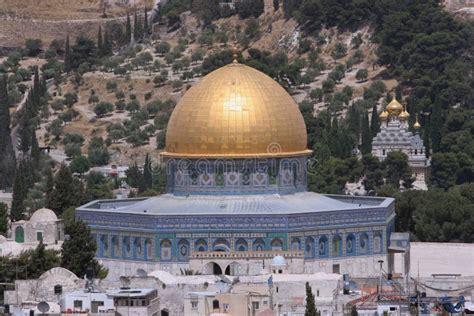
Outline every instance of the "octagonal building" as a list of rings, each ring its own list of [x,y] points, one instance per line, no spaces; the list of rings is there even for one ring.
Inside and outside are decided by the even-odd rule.
[[[385,260],[390,234],[394,228],[394,202],[391,198],[326,195],[307,191],[307,174],[312,171],[311,151],[307,149],[307,136],[305,124],[297,104],[279,84],[260,71],[234,61],[230,64],[211,72],[186,92],[172,113],[167,130],[165,151],[160,154],[167,180],[167,193],[156,197],[115,200],[96,200],[76,209],[76,216],[88,224],[97,243],[97,257],[109,270],[110,277],[135,274],[138,268],[150,271],[159,269],[179,274],[182,269],[190,269],[206,274],[253,275],[268,273],[312,273],[317,271],[347,273],[353,276],[374,276],[379,272],[378,260]],[[285,265],[274,265],[272,259],[277,256],[284,257]]]

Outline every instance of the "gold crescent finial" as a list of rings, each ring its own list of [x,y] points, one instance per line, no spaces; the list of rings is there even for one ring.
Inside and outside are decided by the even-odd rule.
[[[237,41],[235,40],[233,44],[232,50],[233,56],[232,54],[233,59],[233,63],[238,63],[239,50],[237,45]]]
[[[418,129],[422,126],[421,125],[418,120],[418,112],[416,115],[416,120],[413,126],[415,130],[416,129]]]

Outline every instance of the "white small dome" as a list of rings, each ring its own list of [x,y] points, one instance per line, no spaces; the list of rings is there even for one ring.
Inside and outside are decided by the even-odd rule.
[[[31,224],[32,223],[45,222],[54,222],[58,220],[58,219],[56,215],[52,210],[44,208],[41,208],[34,212],[30,219]]]
[[[286,266],[286,261],[284,257],[279,255],[276,255],[272,260],[271,266]]]

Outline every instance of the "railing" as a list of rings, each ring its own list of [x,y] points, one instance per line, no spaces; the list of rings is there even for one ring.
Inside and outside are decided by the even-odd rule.
[[[253,258],[251,259],[260,258],[264,259],[268,258],[270,259],[274,257],[279,255],[285,258],[304,258],[304,251],[276,251],[236,251],[232,252],[210,251],[195,251],[191,253],[190,258],[193,259],[211,259],[215,258],[224,259],[228,258],[231,259],[242,259]]]

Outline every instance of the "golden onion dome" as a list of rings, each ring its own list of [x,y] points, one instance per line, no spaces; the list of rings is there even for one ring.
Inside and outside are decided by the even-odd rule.
[[[380,114],[379,116],[380,120],[384,121],[387,120],[388,116],[389,116],[388,112],[384,109]]]
[[[162,155],[166,157],[207,158],[227,158],[266,157],[272,156],[285,157],[307,155],[311,153],[307,148],[307,135],[304,120],[298,106],[288,93],[275,81],[260,71],[234,61],[230,64],[216,70],[207,75],[187,91],[178,103],[169,120],[166,137],[166,148]]]
[[[386,108],[390,116],[391,115],[396,115],[396,116],[400,115],[403,110],[403,106],[397,101],[395,97],[394,97],[390,103],[388,104]]]
[[[418,120],[418,114],[416,117],[416,120],[413,126],[414,129],[420,129],[421,127],[421,125]]]
[[[399,117],[402,120],[407,120],[410,116],[411,115],[407,112],[405,106],[403,110],[400,114]]]

